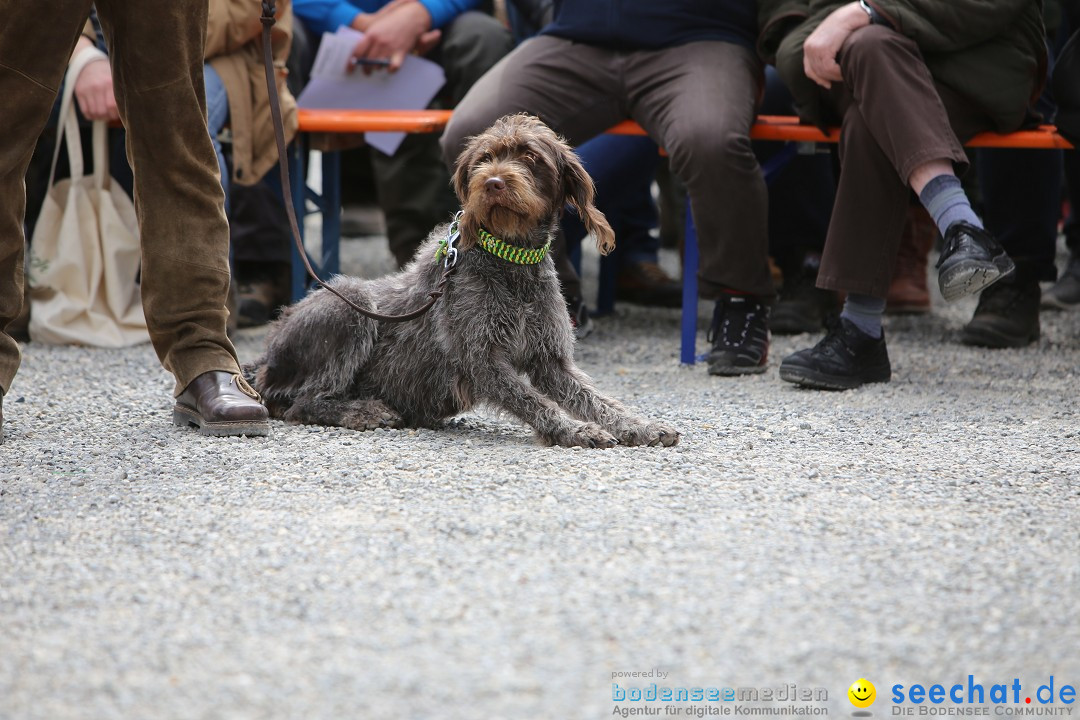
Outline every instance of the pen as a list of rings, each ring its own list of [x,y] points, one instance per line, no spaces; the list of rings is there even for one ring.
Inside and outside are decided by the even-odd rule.
[[[361,58],[353,57],[349,59],[352,65],[357,65],[375,67],[387,67],[391,64],[389,59],[371,58]]]

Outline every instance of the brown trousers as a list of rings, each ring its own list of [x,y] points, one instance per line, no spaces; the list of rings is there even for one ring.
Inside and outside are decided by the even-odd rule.
[[[202,69],[208,7],[205,0],[95,0],[109,48],[118,107],[127,132],[127,153],[135,178],[135,200],[142,245],[142,298],[152,342],[163,366],[175,376],[177,394],[195,377],[210,370],[238,371],[236,353],[226,334],[226,300],[229,284],[228,233],[217,163],[207,129]],[[71,52],[90,10],[91,0],[0,0],[0,127],[4,128],[0,148],[0,329],[18,315],[23,299],[23,215],[25,207],[24,175],[37,140],[49,116]],[[0,332],[0,388],[8,390],[20,363],[19,345],[5,332]]]
[[[838,57],[844,81],[810,99],[825,108],[825,121],[841,121],[842,129],[839,148],[841,172],[817,282],[818,287],[885,298],[889,287],[911,195],[908,179],[914,169],[932,160],[951,160],[960,173],[969,165],[961,144],[977,133],[994,127],[989,116],[974,103],[933,80],[914,41],[882,26],[867,26],[850,35]],[[785,39],[778,68],[783,79],[792,87],[808,82],[802,76],[802,37]],[[798,43],[793,53],[790,42]]]
[[[522,44],[474,85],[455,111],[442,139],[444,160],[451,166],[470,135],[478,134],[503,115],[522,111],[534,114],[576,146],[629,118],[638,122],[669,154],[672,170],[687,186],[700,241],[701,264],[699,276],[702,297],[715,298],[727,288],[753,294],[768,301],[776,294],[768,265],[766,187],[749,139],[762,79],[762,67],[753,50],[727,42],[697,42],[661,50],[620,52],[541,35]]]

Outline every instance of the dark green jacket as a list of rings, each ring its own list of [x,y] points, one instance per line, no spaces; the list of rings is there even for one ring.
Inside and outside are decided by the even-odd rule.
[[[1046,51],[1042,0],[867,0],[898,32],[915,40],[934,79],[979,105],[992,119],[998,131],[1007,132],[1020,128],[1028,114],[1028,108],[1040,92],[1046,76]],[[794,95],[799,113],[805,121],[820,125],[824,120],[817,86],[802,73],[802,45],[808,35],[835,9],[846,4],[848,0],[758,0],[760,32],[757,50],[767,62],[775,64]]]

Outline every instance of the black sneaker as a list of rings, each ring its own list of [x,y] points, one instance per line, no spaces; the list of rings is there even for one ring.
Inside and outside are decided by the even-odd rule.
[[[879,338],[871,338],[842,316],[816,346],[796,352],[782,361],[779,372],[783,380],[807,387],[829,390],[844,390],[858,387],[865,383],[888,382],[891,377],[891,367],[887,352],[884,334]]]
[[[961,339],[964,344],[992,348],[1006,348],[1023,347],[1037,340],[1040,334],[1039,308],[1040,302],[1040,286],[1036,279],[1001,282],[985,289],[981,295],[972,320],[964,327]]]
[[[817,266],[807,263],[789,279],[785,277],[777,305],[771,309],[769,325],[771,332],[780,335],[790,335],[820,331],[837,312],[836,296],[833,292],[816,288]]]
[[[708,374],[729,376],[762,373],[766,368],[769,345],[769,332],[768,328],[769,308],[751,296],[727,296],[716,302],[713,320],[706,339],[714,345],[708,356]]]
[[[1056,309],[1061,310],[1072,309],[1080,304],[1080,254],[1072,254],[1065,270],[1055,284],[1042,294],[1041,304],[1044,309]]]
[[[987,231],[965,222],[958,222],[949,227],[944,237],[944,246],[936,266],[939,270],[938,278],[940,290],[945,300],[950,301],[976,293],[1012,272],[1016,266],[998,243]]]
[[[582,298],[576,297],[574,298],[566,298],[566,304],[574,334],[577,339],[582,339],[591,333],[593,329],[593,325],[585,304]]]

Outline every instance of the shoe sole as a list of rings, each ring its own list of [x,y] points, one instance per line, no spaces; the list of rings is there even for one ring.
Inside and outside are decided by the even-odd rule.
[[[200,435],[220,437],[238,436],[261,437],[269,435],[269,422],[207,422],[193,409],[180,405],[176,405],[173,410],[172,419],[174,425],[181,427],[195,427]]]
[[[729,377],[764,373],[767,369],[767,365],[751,366],[717,366],[709,365],[707,374],[715,376],[724,376]]]
[[[1023,348],[1038,340],[1040,336],[1040,331],[1037,327],[1034,332],[1022,337],[996,332],[989,328],[973,328],[965,327],[960,340],[964,345],[996,349]]]
[[[966,296],[976,294],[1011,273],[1016,267],[1006,254],[1001,254],[989,261],[962,260],[951,266],[942,268],[939,274],[939,289],[945,301],[953,301]]]
[[[835,376],[818,372],[805,368],[786,366],[781,365],[779,372],[781,379],[800,386],[816,389],[840,391],[854,389],[864,384],[890,382],[891,375],[883,377],[863,377]]]

